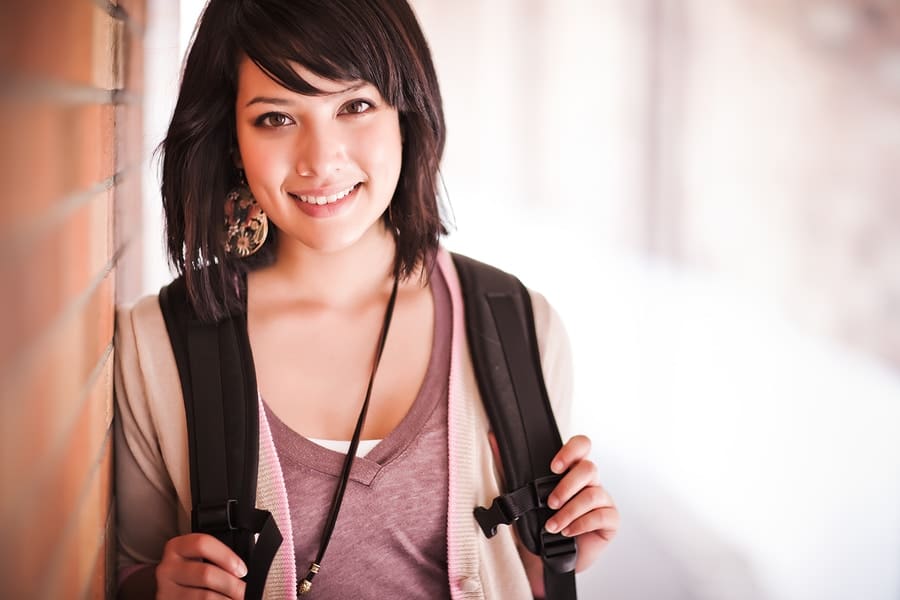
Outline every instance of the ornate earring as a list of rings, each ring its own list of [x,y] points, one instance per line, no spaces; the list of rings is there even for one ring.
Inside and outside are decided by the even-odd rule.
[[[252,194],[241,172],[241,184],[232,190],[228,195],[225,202],[225,239],[224,248],[227,253],[236,257],[243,258],[251,255],[258,251],[264,244],[268,233],[268,219]]]

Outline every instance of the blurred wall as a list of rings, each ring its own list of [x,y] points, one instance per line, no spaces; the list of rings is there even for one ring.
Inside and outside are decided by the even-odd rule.
[[[0,578],[5,598],[104,598],[112,591],[114,538],[111,493],[112,345],[115,301],[135,296],[140,284],[140,248],[132,242],[140,226],[140,154],[144,0],[44,0],[0,3],[0,176],[4,219],[0,226],[6,254],[0,266],[0,277],[7,287],[0,300],[2,326],[0,361],[0,525],[6,539],[0,558]]]
[[[900,120],[900,6],[894,0],[639,0],[491,0],[415,0],[442,81],[449,135],[442,173],[458,227],[446,243],[509,269],[549,297],[569,327],[575,356],[577,430],[591,435],[602,479],[620,505],[623,525],[618,538],[579,582],[581,597],[629,599],[893,600],[900,595],[900,367],[896,352],[898,336]]]
[[[660,150],[668,168],[661,172],[661,190],[676,203],[674,218],[660,224],[660,235],[669,241],[663,253],[679,262],[718,272],[776,299],[801,326],[848,343],[900,368],[900,199],[896,196],[900,186],[900,3],[892,0],[842,1],[833,0],[704,2],[693,0],[673,4],[660,51],[677,57],[660,86],[661,102],[669,107]]]

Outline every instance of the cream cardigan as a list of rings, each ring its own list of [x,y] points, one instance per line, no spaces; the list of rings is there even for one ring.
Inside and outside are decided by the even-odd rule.
[[[158,563],[167,539],[190,532],[191,501],[185,413],[176,366],[156,295],[148,296],[130,308],[120,309],[117,316],[115,384],[117,413],[115,418],[118,567],[125,576],[137,565]],[[446,279],[452,299],[453,324],[448,413],[449,484],[447,530],[449,587],[453,599],[513,599],[533,597],[511,527],[501,527],[494,538],[488,539],[480,532],[472,512],[475,505],[487,506],[499,492],[499,477],[488,440],[488,421],[478,391],[465,335],[464,310],[458,277],[449,254],[442,250],[437,261]],[[271,511],[284,538],[269,573],[264,596],[268,599],[295,598],[296,578],[290,518],[283,476],[264,413],[260,407],[260,437],[257,506]],[[565,439],[570,406],[572,383],[569,342],[558,316],[541,294],[531,292],[544,376],[555,413]]]

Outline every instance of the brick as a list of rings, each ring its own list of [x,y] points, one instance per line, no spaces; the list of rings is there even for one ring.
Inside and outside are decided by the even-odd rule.
[[[17,507],[14,520],[3,524],[10,537],[10,547],[17,550],[5,558],[0,568],[16,576],[4,579],[14,587],[10,598],[57,598],[76,597],[73,592],[86,588],[97,549],[108,543],[105,536],[111,495],[112,471],[112,435],[105,437],[96,449],[96,454],[77,467],[76,474],[58,470],[58,481],[77,482],[77,487],[68,489],[62,485],[54,485],[35,497],[33,502]]]
[[[0,167],[3,171],[4,193],[7,198],[15,199],[15,220],[7,219],[0,225],[0,232],[9,227],[21,229],[47,213],[55,203],[68,195],[90,189],[97,184],[112,177],[115,171],[115,109],[113,105],[96,104],[82,105],[54,104],[48,101],[28,102],[7,98],[0,102],[0,131],[4,132],[3,140],[0,144]]]
[[[124,24],[121,20],[111,17],[107,12],[100,10],[94,11],[92,38],[93,59],[92,64],[92,85],[99,88],[109,90],[118,90],[124,88],[125,76],[125,41],[124,37],[125,29]]]
[[[0,2],[0,71],[25,76],[109,89],[109,84],[116,82],[114,70],[116,53],[121,54],[121,24],[91,0],[46,0],[39,2]]]
[[[129,28],[140,32],[144,30],[146,25],[146,0],[118,0],[117,5],[123,10],[125,19]]]
[[[141,169],[146,168],[142,163],[144,156],[143,114],[142,105],[135,103],[117,105],[115,110],[116,140],[115,152],[116,160],[116,170],[121,173],[126,170],[134,168]]]
[[[85,461],[95,453],[96,440],[102,439],[112,421],[113,369],[112,352],[101,359],[102,363],[98,365],[99,373],[95,381],[81,385],[80,390],[66,397],[42,403],[44,410],[25,410],[22,417],[26,422],[39,423],[30,435],[21,437],[13,459],[15,463],[8,465],[5,470],[13,479],[24,481],[33,480],[36,486],[42,485],[40,479],[62,462]]]
[[[113,599],[113,595],[106,596],[106,583],[107,571],[106,554],[105,550],[111,538],[107,536],[100,548],[98,548],[86,582],[86,587],[81,598],[102,600],[108,597]],[[111,516],[113,511],[109,511]]]
[[[131,26],[125,28],[122,47],[123,51],[124,79],[124,85],[125,89],[134,94],[139,94],[143,92],[144,86],[144,53],[143,46],[144,40],[142,35]]]
[[[0,497],[1,514],[6,514],[6,509],[38,501],[43,497],[52,498],[69,489],[48,491],[47,473],[53,473],[61,460],[77,460],[85,454],[94,455],[89,447],[99,436],[96,431],[103,431],[110,418],[109,399],[112,384],[108,365],[101,365],[100,361],[112,342],[114,281],[108,276],[101,282],[86,305],[48,338],[35,348],[16,370],[9,374],[3,399],[4,417],[0,422],[0,462],[6,483],[2,489],[11,490]],[[94,388],[86,389],[86,383],[99,364],[105,368]],[[86,392],[90,393],[87,404],[77,405]],[[60,448],[65,448],[66,456],[60,457]],[[75,473],[74,465],[65,474]]]
[[[111,584],[115,581],[113,564],[110,560],[110,550],[114,550],[115,546],[114,529],[114,511],[111,506],[108,513],[103,542],[98,550],[91,569],[86,588],[81,598],[92,600],[102,600],[115,597],[115,588]]]
[[[112,240],[112,206],[114,190],[110,189],[98,194],[83,203],[59,225],[45,234],[27,240],[15,247],[15,259],[0,265],[4,280],[20,282],[19,293],[12,295],[0,295],[0,306],[3,314],[16,316],[8,323],[0,342],[0,371],[14,362],[15,357],[36,340],[55,319],[90,286],[108,263],[113,253]]]
[[[95,460],[99,463],[93,472],[83,479],[80,500],[66,515],[66,521],[61,535],[49,536],[53,549],[45,565],[39,597],[54,598],[72,597],[77,592],[91,588],[95,577],[98,561],[105,563],[105,547],[109,541],[106,536],[108,521],[111,510],[112,484],[112,437],[106,440]]]

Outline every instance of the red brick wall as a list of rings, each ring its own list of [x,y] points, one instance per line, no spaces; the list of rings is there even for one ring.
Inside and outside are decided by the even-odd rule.
[[[0,258],[0,325],[0,527],[5,537],[0,556],[0,578],[5,598],[103,598],[111,590],[113,537],[111,424],[114,305],[117,298],[135,291],[140,276],[139,245],[130,243],[139,225],[143,0],[43,0],[0,3],[0,160],[0,234],[6,255]]]

